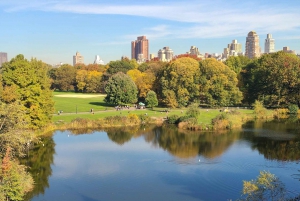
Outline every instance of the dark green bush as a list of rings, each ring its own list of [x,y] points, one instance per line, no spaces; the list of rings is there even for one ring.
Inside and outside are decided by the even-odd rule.
[[[178,122],[179,116],[177,115],[170,115],[168,118],[168,123],[171,124],[177,124]]]
[[[288,106],[289,114],[297,114],[299,109],[299,107],[297,105],[293,104],[292,104]]]
[[[188,119],[192,117],[188,116],[182,116],[178,119],[178,123],[183,122],[187,122]]]

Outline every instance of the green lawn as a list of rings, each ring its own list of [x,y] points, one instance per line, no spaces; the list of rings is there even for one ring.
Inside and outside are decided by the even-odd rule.
[[[155,107],[154,110],[148,109],[136,109],[132,106],[130,110],[126,109],[116,111],[113,105],[110,105],[104,102],[104,95],[98,94],[91,94],[68,92],[54,92],[55,110],[56,112],[53,116],[53,121],[55,122],[60,121],[69,122],[77,118],[97,119],[109,116],[113,116],[118,115],[126,116],[130,113],[141,115],[139,114],[146,115],[146,113],[151,117],[166,117],[172,115],[184,116],[186,108],[180,109],[172,109],[167,113],[163,112],[166,108]],[[205,125],[211,124],[211,120],[215,117],[220,113],[219,109],[200,109],[200,116],[198,120],[199,123]],[[240,112],[248,115],[254,112],[253,110],[247,109],[239,109]],[[57,113],[60,109],[64,112],[59,115]],[[94,114],[90,113],[90,109],[94,109]],[[92,97],[96,95],[98,97]]]
[[[89,112],[92,108],[95,111],[105,110],[105,108],[109,109],[113,109],[114,108],[110,105],[104,102],[104,99],[105,95],[99,96],[102,94],[88,94],[69,92],[54,92],[53,95],[53,99],[55,102],[55,110],[57,114],[57,111],[61,110],[65,113],[69,113],[84,112]],[[89,95],[93,96],[98,95],[98,97],[83,97],[87,95]],[[79,96],[77,97],[74,96]]]

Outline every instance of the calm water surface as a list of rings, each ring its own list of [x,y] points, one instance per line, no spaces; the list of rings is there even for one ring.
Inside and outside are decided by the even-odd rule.
[[[261,170],[267,170],[276,175],[285,185],[289,196],[295,196],[300,193],[300,141],[300,131],[294,126],[284,123],[270,123],[255,123],[249,124],[240,131],[233,131],[226,133],[181,133],[176,128],[168,127],[124,128],[119,130],[97,131],[56,131],[53,136],[42,139],[42,143],[36,145],[28,153],[28,157],[23,162],[31,167],[31,171],[34,177],[36,184],[34,191],[28,195],[27,200],[42,201],[70,200],[75,201],[147,201],[160,200],[169,201],[198,200],[225,201],[230,199],[235,200],[240,197],[243,184],[243,180],[255,179]]]

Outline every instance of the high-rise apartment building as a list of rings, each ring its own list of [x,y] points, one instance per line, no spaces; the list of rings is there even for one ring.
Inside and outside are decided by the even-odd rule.
[[[0,52],[0,67],[1,67],[3,63],[7,62],[7,53],[3,52]]]
[[[246,55],[248,58],[252,58],[259,57],[261,53],[259,43],[259,37],[255,31],[250,31],[252,32],[249,32],[247,37],[246,38],[245,57]]]
[[[196,46],[191,46],[189,54],[192,55],[196,55],[196,56],[200,55],[200,51],[199,50]]]
[[[193,56],[196,56],[198,58],[204,59],[204,56],[201,54],[200,53],[199,49],[195,46],[191,46],[190,51],[186,53]]]
[[[147,38],[146,40],[146,36],[141,36],[136,38],[138,39],[136,40],[131,42],[131,57],[132,59],[136,59],[139,62],[143,62],[149,59],[149,42]]]
[[[165,61],[167,62],[172,60],[174,55],[173,50],[168,47],[164,47],[164,48],[159,50],[158,53],[158,57],[160,61]]]
[[[77,65],[75,64],[82,63],[83,65],[84,61],[84,57],[77,51],[75,56],[73,56],[73,66]]]
[[[265,47],[264,52],[267,53],[271,53],[275,52],[275,39],[273,39],[271,34],[267,34],[267,38],[265,40]]]
[[[225,59],[226,59],[230,56],[236,56],[241,55],[243,54],[242,50],[242,46],[241,44],[236,41],[238,40],[232,40],[232,43],[228,44],[227,48],[224,48],[224,50],[222,58]]]

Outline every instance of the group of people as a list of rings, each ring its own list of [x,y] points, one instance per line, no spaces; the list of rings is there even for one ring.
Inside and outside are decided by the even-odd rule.
[[[124,106],[117,106],[114,108],[118,111],[124,109],[130,109],[130,106],[126,105]]]

